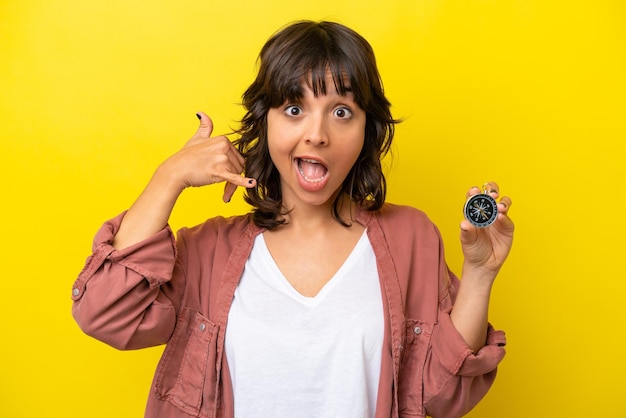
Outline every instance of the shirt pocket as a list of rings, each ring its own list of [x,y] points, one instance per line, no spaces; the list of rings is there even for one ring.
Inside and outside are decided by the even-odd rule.
[[[405,338],[398,380],[398,393],[399,411],[401,416],[424,416],[425,413],[423,405],[423,388],[424,368],[427,354],[433,329],[433,324],[418,320],[407,319],[405,329]]]
[[[217,383],[216,372],[216,341],[218,327],[201,314],[189,308],[185,308],[180,312],[173,335],[164,352],[156,372],[155,381],[155,390],[158,398],[169,402],[185,413],[198,417],[203,416],[211,416],[215,406],[215,398]]]

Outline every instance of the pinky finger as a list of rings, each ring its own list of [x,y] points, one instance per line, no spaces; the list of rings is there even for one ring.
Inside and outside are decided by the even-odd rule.
[[[222,196],[224,203],[229,203],[236,190],[238,186],[249,188],[256,187],[256,180],[249,178],[251,179],[241,178],[245,183],[241,184],[237,184],[227,181],[225,183],[223,197]]]
[[[499,204],[501,211],[505,213],[508,212],[509,208],[511,207],[512,203],[511,199],[507,196],[504,196],[500,199]]]

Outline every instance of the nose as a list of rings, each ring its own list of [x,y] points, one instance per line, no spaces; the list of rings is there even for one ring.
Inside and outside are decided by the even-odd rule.
[[[323,146],[328,145],[329,142],[327,122],[323,115],[311,115],[308,119],[308,123],[306,124],[305,141],[308,144],[316,146]]]

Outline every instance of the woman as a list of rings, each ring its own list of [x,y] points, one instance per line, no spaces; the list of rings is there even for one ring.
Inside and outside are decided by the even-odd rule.
[[[465,220],[460,224],[464,258],[462,282],[447,269],[439,231],[420,210],[385,203],[386,185],[380,162],[391,146],[396,121],[392,118],[370,45],[357,33],[338,23],[302,21],[289,25],[270,38],[261,51],[258,76],[242,97],[246,112],[235,144],[223,136],[212,137],[212,122],[206,114],[198,113],[200,128],[181,150],[162,163],[131,209],[103,225],[95,237],[93,251],[73,288],[73,314],[80,327],[88,334],[122,350],[166,344],[149,397],[145,416],[153,417],[333,417],[460,416],[470,410],[489,389],[504,353],[505,335],[488,325],[487,314],[492,284],[511,247],[514,227],[507,214],[512,200],[503,196],[498,205],[499,214],[493,226],[478,229]],[[229,202],[237,187],[245,187],[245,200],[253,206],[252,213],[226,219],[218,217],[173,236],[167,221],[178,197],[185,188],[202,186],[225,182],[224,201]],[[498,198],[497,184],[490,183],[491,196]],[[472,187],[467,197],[480,191]]]

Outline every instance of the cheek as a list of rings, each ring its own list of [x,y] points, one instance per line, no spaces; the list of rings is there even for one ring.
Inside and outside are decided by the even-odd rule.
[[[276,131],[272,132],[272,131],[268,129],[267,143],[269,154],[271,158],[274,162],[277,162],[277,159],[284,158],[285,155],[288,154],[287,144],[285,140],[281,137],[280,133]]]
[[[267,147],[269,156],[273,165],[282,175],[286,175],[286,173],[290,168],[292,164],[291,155],[292,157],[289,141],[287,141],[283,134],[278,131],[273,132],[268,128]]]
[[[271,109],[267,117],[267,144],[269,153],[271,158],[275,161],[277,156],[280,151],[280,146],[282,142],[280,136],[281,131],[277,125],[274,118]]]
[[[289,148],[297,134],[292,126],[284,121],[284,119],[280,114],[281,111],[276,109],[272,109],[268,112],[267,119],[267,132],[268,148],[273,152],[283,152]]]
[[[356,163],[356,160],[360,154],[364,146],[365,142],[365,134],[364,129],[359,129],[361,130],[357,130],[352,134],[351,139],[346,145],[345,154],[352,156]]]
[[[341,166],[342,164],[342,170],[346,176],[349,172],[356,164],[363,147],[363,141],[357,141],[352,142],[349,147],[344,148],[339,154],[343,156]]]

